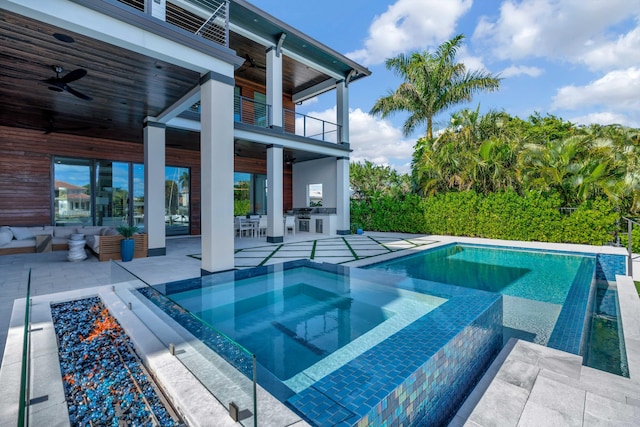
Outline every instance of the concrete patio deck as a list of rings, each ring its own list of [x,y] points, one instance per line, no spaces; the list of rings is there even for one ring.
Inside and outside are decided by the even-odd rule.
[[[582,366],[582,358],[527,342],[513,340],[505,347],[452,422],[451,426],[519,426],[538,425],[615,426],[640,424],[640,300],[635,292],[631,278],[619,276],[620,307],[630,368],[631,378],[624,378]],[[506,244],[500,241],[387,233],[367,233],[361,236],[323,237],[308,233],[286,236],[284,244],[272,245],[257,239],[236,239],[236,268],[245,268],[304,258],[353,266],[358,266],[453,241],[470,241],[489,244]],[[110,283],[110,264],[91,257],[81,262],[67,262],[65,251],[44,254],[0,256],[0,348],[3,352],[14,299],[24,298],[29,269],[32,270],[32,296],[66,291],[84,290]],[[154,284],[198,276],[200,272],[200,241],[199,237],[168,238],[166,256],[132,260],[125,267],[149,283]],[[532,244],[550,249],[566,250],[620,252],[619,248],[598,248],[575,245]],[[634,275],[640,274],[640,257],[635,257]],[[517,246],[521,242],[508,242]]]
[[[295,235],[287,235],[283,244],[268,244],[265,239],[235,238],[235,268],[247,268],[299,259],[310,259],[321,262],[343,263],[356,260],[362,260],[435,243],[432,239],[424,236],[388,233],[371,233],[341,237],[300,232]],[[109,262],[99,262],[95,256],[89,255],[86,260],[79,262],[68,262],[66,250],[48,253],[0,256],[0,359],[4,353],[5,343],[14,300],[25,297],[29,271],[31,269],[31,296],[90,288],[111,283]],[[139,258],[125,264],[127,268],[147,283],[156,284],[200,276],[200,236],[168,237],[166,256]]]

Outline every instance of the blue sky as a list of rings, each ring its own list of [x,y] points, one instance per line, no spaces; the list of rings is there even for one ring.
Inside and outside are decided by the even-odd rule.
[[[640,128],[640,0],[523,0],[517,1],[481,0],[328,0],[322,1],[276,0],[249,0],[256,6],[369,68],[374,74],[350,86],[350,113],[352,161],[370,160],[408,173],[414,142],[426,132],[423,127],[411,136],[403,136],[400,130],[406,114],[398,114],[385,121],[367,114],[377,99],[397,87],[400,81],[384,67],[384,59],[402,52],[431,50],[460,32],[466,36],[465,45],[457,57],[471,69],[483,69],[504,77],[498,92],[475,96],[471,104],[463,104],[436,117],[436,129],[446,127],[452,112],[465,108],[502,111],[524,118],[535,112],[552,114],[579,124],[599,123],[604,124],[616,123]],[[335,122],[335,93],[333,92],[300,105],[297,111]]]

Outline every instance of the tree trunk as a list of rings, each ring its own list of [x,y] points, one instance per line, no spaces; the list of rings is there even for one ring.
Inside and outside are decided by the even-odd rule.
[[[429,140],[433,139],[432,124],[433,124],[431,115],[428,117],[427,118],[427,135],[426,135]]]

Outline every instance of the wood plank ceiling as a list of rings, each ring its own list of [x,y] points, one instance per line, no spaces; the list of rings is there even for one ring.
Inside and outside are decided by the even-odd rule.
[[[10,126],[94,136],[136,142],[142,142],[142,125],[144,117],[157,114],[198,83],[199,73],[98,41],[5,11],[0,11],[0,42],[3,48],[0,54],[0,124]],[[42,81],[56,76],[53,66],[63,67],[61,77],[76,69],[84,69],[88,72],[85,77],[67,84],[73,89],[93,98],[90,102],[68,93],[53,91]],[[64,34],[73,38],[74,43],[66,43],[55,38],[53,34]]]
[[[0,125],[103,138],[142,143],[142,123],[145,116],[155,116],[177,100],[198,83],[199,73],[162,61],[0,9],[0,43],[3,47],[0,53]],[[266,63],[264,47],[232,32],[229,45],[240,57],[252,59],[254,67],[249,59],[236,72],[237,76],[265,85],[266,72],[263,67]],[[326,80],[328,76],[284,56],[283,65],[283,91],[291,94]],[[86,76],[67,84],[74,90],[91,97],[90,101],[79,98],[68,92],[49,90],[50,85],[42,81],[56,77],[54,66],[62,67],[60,78],[77,69],[87,70]],[[166,145],[199,150],[199,133],[168,128]],[[74,42],[68,43],[55,38],[56,33],[70,36]]]

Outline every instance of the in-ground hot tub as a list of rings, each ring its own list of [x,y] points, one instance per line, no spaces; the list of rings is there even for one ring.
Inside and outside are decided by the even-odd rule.
[[[174,302],[257,355],[259,384],[314,425],[354,425],[361,421],[377,425],[394,421],[440,425],[448,421],[501,348],[502,340],[502,296],[491,293],[341,266],[303,261],[296,261],[284,264],[219,274],[139,289],[187,329],[201,327],[201,322],[189,322],[183,310],[175,310]],[[201,330],[191,331],[225,358],[230,347],[219,345],[219,339],[208,340]],[[157,291],[170,297],[170,304]]]

